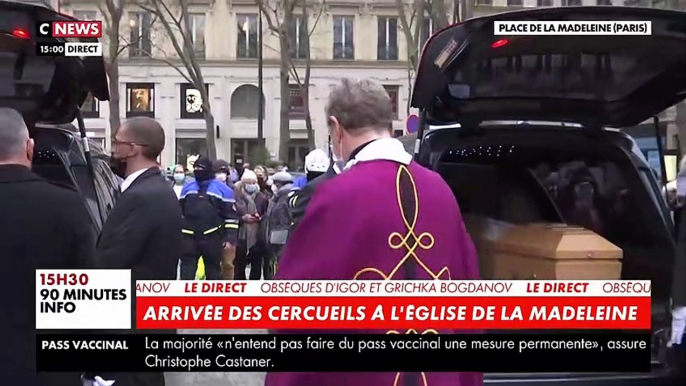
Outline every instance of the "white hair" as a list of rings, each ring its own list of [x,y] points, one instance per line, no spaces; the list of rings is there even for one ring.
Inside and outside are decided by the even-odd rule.
[[[20,113],[13,109],[7,108],[0,108],[0,160],[8,160],[21,154],[25,149],[25,144],[29,137],[28,129],[24,120]]]

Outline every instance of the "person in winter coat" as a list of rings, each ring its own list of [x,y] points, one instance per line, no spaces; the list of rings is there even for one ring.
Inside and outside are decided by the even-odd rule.
[[[269,248],[270,265],[273,267],[271,271],[272,273],[276,271],[276,265],[282,249],[285,244],[287,239],[292,217],[289,205],[289,199],[297,193],[293,189],[292,176],[286,172],[277,172],[272,178],[276,191],[269,205],[266,217],[265,229],[266,233],[265,238],[268,242]]]
[[[34,141],[30,137],[28,128],[19,112],[8,108],[0,108],[0,213],[0,230],[0,255],[3,259],[3,268],[0,272],[0,290],[3,295],[2,310],[0,316],[0,385],[58,386],[78,384],[80,378],[78,372],[36,373],[36,294],[35,287],[36,269],[82,269],[91,268],[94,262],[96,236],[84,202],[77,191],[72,188],[64,188],[51,183],[31,171],[34,152]]]
[[[269,203],[267,198],[260,192],[257,177],[253,171],[245,170],[241,179],[240,191],[236,199],[236,211],[240,219],[240,224],[238,236],[238,244],[236,249],[235,268],[235,280],[246,280],[245,271],[249,261],[251,266],[250,280],[258,280],[262,277],[263,264],[265,253],[265,247],[264,238],[260,232],[260,224],[267,210]]]
[[[233,249],[236,243],[239,220],[235,211],[235,199],[232,191],[223,183],[216,180],[211,161],[206,157],[202,156],[196,160],[194,167],[195,180],[185,185],[181,194],[180,201],[184,217],[185,226],[183,230],[184,237],[183,250],[183,255],[181,259],[181,280],[191,280],[195,278],[199,258],[202,256],[205,267],[206,276],[208,280],[219,280],[223,278],[221,274],[223,259],[225,251]]]
[[[221,265],[222,272],[221,270],[223,280],[233,280],[235,275],[235,269],[234,264],[236,253],[236,249],[235,245],[230,245],[223,249],[223,257]],[[227,185],[231,191],[235,192],[235,187],[233,182],[230,177],[231,173],[231,168],[229,163],[221,158],[213,162],[213,166],[215,173],[216,180]]]

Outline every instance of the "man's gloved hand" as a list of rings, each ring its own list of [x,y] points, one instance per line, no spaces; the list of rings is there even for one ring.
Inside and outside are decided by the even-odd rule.
[[[117,381],[112,380],[108,381],[109,380],[105,380],[99,376],[95,376],[94,379],[90,379],[82,378],[82,386],[117,386],[113,384]]]
[[[683,336],[686,329],[686,306],[674,308],[672,315],[673,317],[672,322],[671,333],[671,337],[669,346],[676,345],[680,345],[682,342]]]

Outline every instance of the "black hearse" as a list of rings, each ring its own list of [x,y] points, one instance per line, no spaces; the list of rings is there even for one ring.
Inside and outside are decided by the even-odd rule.
[[[515,222],[572,222],[556,188],[573,186],[574,178],[591,184],[598,204],[610,209],[598,213],[612,213],[593,223],[599,233],[624,250],[622,278],[627,279],[651,279],[653,286],[653,371],[649,373],[625,374],[486,374],[486,384],[529,385],[661,385],[671,380],[676,370],[684,370],[684,363],[673,363],[673,351],[667,348],[675,252],[674,225],[654,173],[631,138],[615,129],[637,125],[686,98],[686,14],[682,12],[622,7],[565,7],[502,13],[451,26],[432,36],[425,46],[420,60],[410,104],[421,112],[416,144],[406,143],[415,155],[416,161],[437,171],[451,186],[464,212]],[[641,36],[494,36],[494,21],[651,21],[653,34]]]
[[[107,213],[113,204],[119,181],[109,168],[107,156],[99,146],[87,139],[80,108],[89,93],[103,102],[109,99],[108,86],[103,57],[70,57],[56,56],[46,57],[37,55],[37,44],[44,43],[64,42],[64,39],[39,37],[36,28],[38,21],[75,20],[45,7],[19,3],[0,1],[0,107],[7,107],[15,109],[22,113],[36,144],[33,170],[51,182],[77,190],[81,194],[92,219],[94,229],[99,233]],[[78,123],[78,130],[71,125],[75,119]]]

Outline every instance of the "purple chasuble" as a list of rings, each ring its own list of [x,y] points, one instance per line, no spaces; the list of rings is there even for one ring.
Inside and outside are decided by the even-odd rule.
[[[281,257],[276,279],[297,280],[364,280],[405,279],[409,271],[415,280],[478,279],[478,263],[474,246],[467,232],[456,200],[450,188],[438,174],[412,162],[408,166],[385,158],[358,162],[334,178],[324,182],[317,188],[299,225],[291,235]],[[402,373],[268,373],[265,386],[404,386]],[[478,386],[483,384],[482,373],[421,373],[416,375],[416,384],[407,386]],[[408,247],[402,244],[402,240],[410,231],[414,232],[418,245],[415,251],[416,256],[408,255]],[[429,326],[417,326],[418,333],[424,333]],[[361,333],[385,333],[388,331],[361,331]],[[460,331],[442,330],[438,333],[455,333]],[[417,213],[404,213],[403,207]],[[411,235],[407,243],[414,242]],[[402,334],[408,331],[396,331]]]

